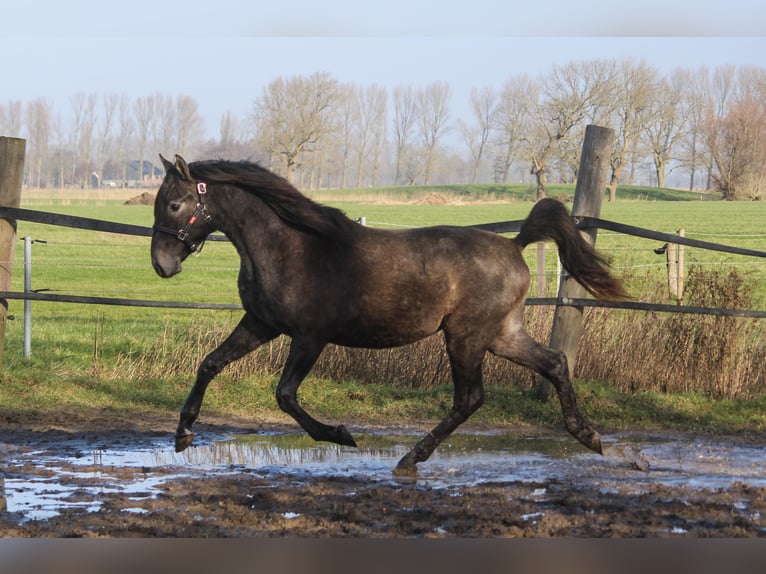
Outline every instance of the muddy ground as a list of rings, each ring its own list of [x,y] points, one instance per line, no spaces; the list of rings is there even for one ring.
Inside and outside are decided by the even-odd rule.
[[[190,468],[180,476],[177,468],[147,467],[102,468],[94,459],[92,481],[100,481],[108,473],[110,480],[134,483],[143,477],[152,478],[152,495],[104,488],[98,493],[99,506],[95,511],[86,504],[93,493],[82,484],[83,464],[77,464],[79,486],[67,495],[71,502],[81,497],[85,504],[62,509],[58,515],[32,520],[0,503],[0,534],[4,537],[424,537],[761,537],[766,533],[766,488],[736,482],[722,489],[646,483],[640,488],[605,489],[586,480],[547,479],[541,475],[539,481],[505,481],[439,489],[413,481],[368,480],[363,477],[323,476],[297,480],[291,475],[265,477],[250,469],[241,468],[223,472]],[[45,458],[46,453],[76,452],[77,444],[103,444],[105,449],[118,444],[140,444],[166,437],[170,442],[174,420],[156,415],[125,421],[114,413],[95,411],[70,413],[0,413],[0,468],[6,481],[57,474],[65,483],[68,469],[33,463],[36,457]],[[207,419],[196,427],[199,434],[275,428],[280,425],[245,421],[222,421]],[[174,477],[162,483],[163,475]]]

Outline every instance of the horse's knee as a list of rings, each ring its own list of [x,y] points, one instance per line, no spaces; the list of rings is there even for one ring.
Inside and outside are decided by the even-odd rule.
[[[277,403],[281,410],[287,413],[292,413],[294,409],[293,409],[296,399],[295,395],[283,389],[277,388],[275,396]]]
[[[484,403],[485,399],[485,394],[482,386],[471,387],[469,392],[463,395],[457,396],[454,405],[454,409],[463,419],[467,419],[472,414],[478,410]]]
[[[469,408],[471,414],[480,408],[484,404],[485,400],[485,393],[483,387],[478,387],[473,389],[469,395]]]
[[[223,368],[211,355],[204,358],[197,371],[197,379],[208,381],[214,378]]]
[[[540,371],[542,375],[553,383],[556,388],[560,390],[562,386],[570,383],[569,378],[569,370],[566,356],[563,351],[550,349],[551,352]]]

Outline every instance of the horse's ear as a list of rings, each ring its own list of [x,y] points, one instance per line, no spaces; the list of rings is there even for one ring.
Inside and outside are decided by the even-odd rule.
[[[191,176],[189,168],[186,162],[180,155],[176,154],[175,157],[175,167],[178,171],[182,179],[189,181],[193,181],[193,177]]]
[[[171,171],[169,170],[175,166],[161,154],[159,154],[159,156],[162,162],[166,172]]]

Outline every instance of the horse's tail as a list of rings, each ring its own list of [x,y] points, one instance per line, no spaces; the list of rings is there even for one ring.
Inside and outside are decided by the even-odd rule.
[[[620,281],[609,274],[607,261],[595,251],[594,247],[584,239],[564,205],[558,201],[547,197],[537,202],[522,225],[519,233],[514,240],[522,249],[531,243],[552,239],[557,245],[561,262],[566,271],[591,294],[598,299],[607,300],[618,300],[628,298]]]

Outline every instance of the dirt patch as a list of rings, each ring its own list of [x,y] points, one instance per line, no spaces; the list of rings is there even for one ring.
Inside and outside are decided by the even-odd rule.
[[[149,192],[144,192],[139,195],[132,197],[126,201],[125,200],[125,205],[153,205],[155,200],[155,195]]]
[[[0,532],[6,537],[461,537],[668,537],[707,536],[724,537],[763,536],[766,528],[766,489],[741,481],[722,488],[701,488],[692,483],[662,484],[646,480],[639,486],[622,482],[607,486],[580,475],[564,479],[541,472],[534,480],[490,481],[466,486],[455,480],[449,487],[437,487],[427,482],[363,476],[316,476],[311,473],[263,472],[259,469],[222,464],[214,469],[188,464],[180,468],[158,464],[121,466],[102,461],[98,453],[112,448],[170,442],[173,420],[159,414],[125,419],[108,411],[65,413],[0,413],[0,458],[5,482],[23,490],[24,480],[50,481],[49,490],[61,489],[68,505],[51,516],[30,518],[9,506],[0,513]],[[281,430],[279,424],[259,424],[249,421],[207,420],[197,428],[200,434]],[[49,462],[62,453],[82,458],[66,464]]]
[[[442,194],[437,192],[431,192],[424,197],[418,199],[414,203],[418,205],[446,205],[455,201]]]

